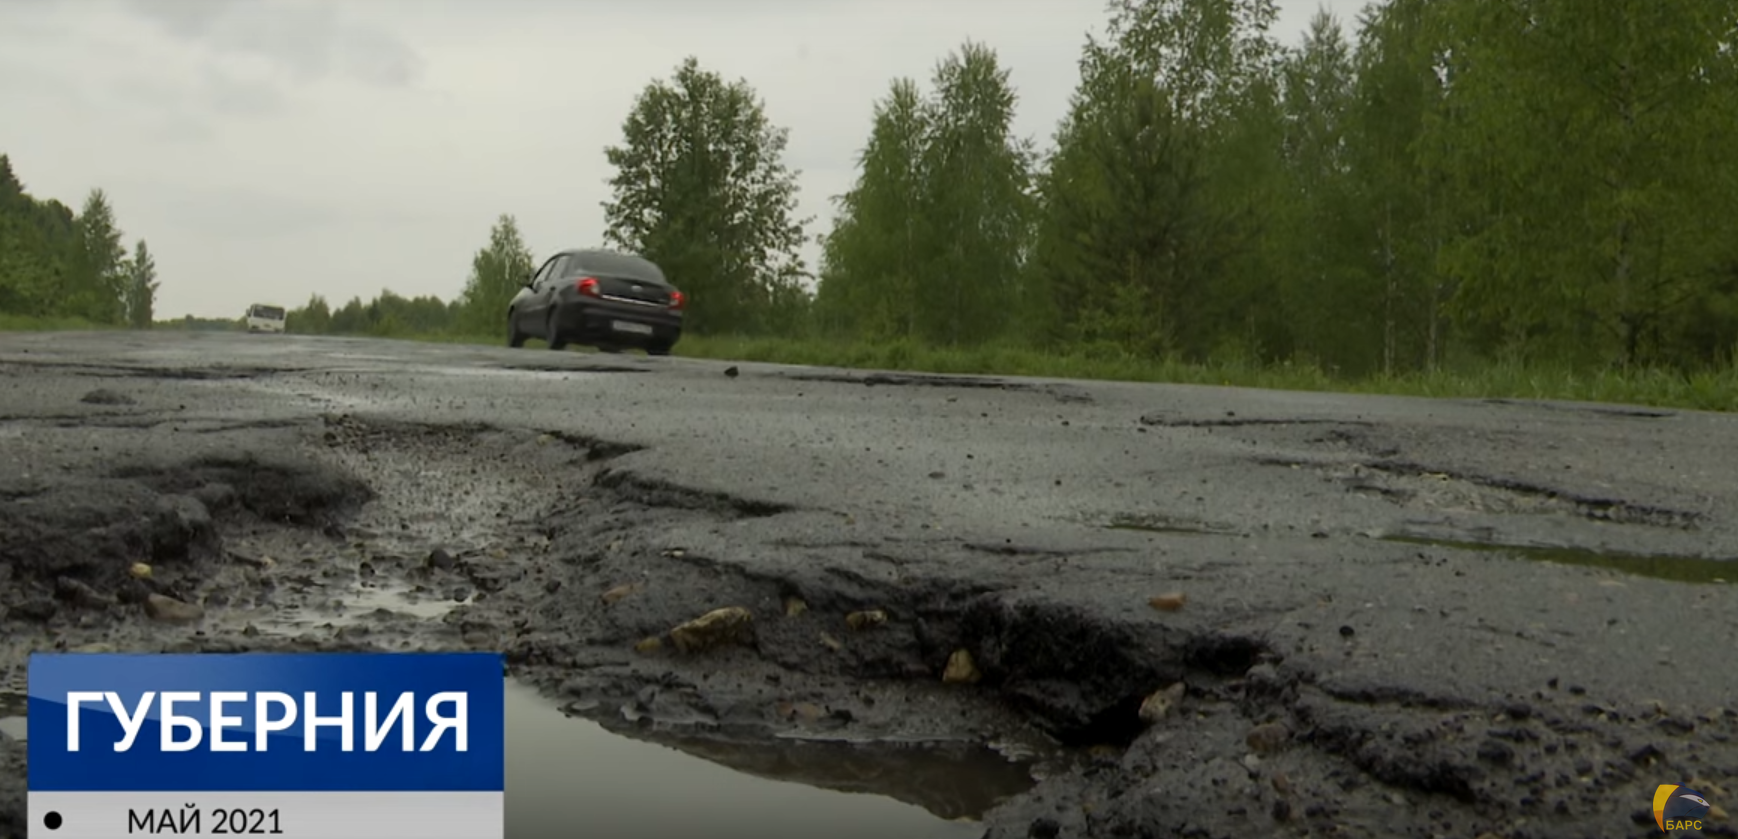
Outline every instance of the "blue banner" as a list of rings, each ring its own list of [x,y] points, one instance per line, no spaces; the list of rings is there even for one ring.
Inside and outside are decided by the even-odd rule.
[[[504,790],[505,684],[502,657],[494,653],[330,654],[33,654],[28,668],[28,781],[31,792],[277,791],[292,792],[500,791]]]

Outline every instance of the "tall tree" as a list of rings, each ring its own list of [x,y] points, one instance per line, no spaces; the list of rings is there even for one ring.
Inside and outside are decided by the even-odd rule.
[[[122,242],[123,235],[106,194],[99,187],[89,193],[77,218],[78,246],[74,262],[75,269],[67,278],[69,284],[63,293],[66,312],[98,323],[119,324],[124,322],[127,278],[124,269],[126,250]]]
[[[924,269],[923,234],[927,178],[922,166],[929,135],[930,110],[914,80],[895,79],[887,96],[875,104],[870,138],[858,157],[858,176],[851,190],[835,199],[838,207],[832,230],[823,241],[823,262],[816,303],[817,310],[830,330],[842,330],[862,338],[915,337],[919,278]]]
[[[887,97],[876,104],[870,139],[860,157],[857,182],[839,201],[840,213],[825,246],[820,308],[831,323],[852,325],[860,335],[912,337],[944,344],[975,344],[1003,335],[1019,306],[1018,279],[1027,248],[1032,205],[1031,144],[1011,134],[1017,99],[1006,71],[990,48],[969,42],[937,64],[932,94],[925,99],[910,79],[895,80]]]
[[[1030,214],[1031,147],[1012,133],[1017,100],[1007,69],[1001,66],[993,49],[969,42],[942,61],[935,72],[929,136],[921,158],[927,188],[923,196],[924,234],[934,258],[914,296],[922,338],[945,344],[980,343],[1001,334],[1018,305],[1018,275],[1024,260]]]
[[[1115,0],[1105,40],[1089,39],[1081,64],[1082,76],[1041,187],[1045,205],[1034,250],[1034,278],[1045,285],[1054,320],[1053,337],[1103,343],[1146,354],[1174,351],[1193,358],[1209,355],[1225,338],[1238,336],[1245,320],[1234,306],[1257,298],[1248,284],[1261,274],[1241,261],[1257,251],[1263,178],[1272,170],[1273,148],[1263,139],[1271,120],[1272,73],[1277,47],[1267,32],[1276,13],[1271,0]]]
[[[1441,58],[1447,51],[1434,0],[1387,0],[1364,10],[1355,60],[1354,103],[1347,122],[1348,153],[1359,204],[1355,211],[1373,240],[1360,248],[1366,255],[1362,267],[1370,276],[1373,288],[1363,309],[1379,319],[1380,355],[1376,365],[1387,374],[1435,364],[1442,356],[1442,308],[1452,289],[1437,260],[1453,225],[1445,221],[1452,212],[1438,166],[1427,165],[1427,148],[1436,138],[1446,110]]]
[[[536,268],[533,254],[521,235],[515,216],[502,214],[491,228],[488,243],[474,255],[470,274],[460,297],[466,327],[478,334],[490,333],[504,327],[508,305]]]
[[[1734,161],[1725,150],[1738,133],[1730,75],[1736,0],[1604,0],[1593,5],[1561,0],[1465,0],[1445,7],[1452,50],[1447,59],[1449,116],[1432,148],[1433,161],[1461,185],[1456,201],[1477,209],[1443,256],[1461,283],[1456,302],[1463,317],[1500,330],[1508,348],[1529,356],[1641,364],[1667,362],[1672,330],[1689,308],[1710,303],[1711,284],[1729,253]]]
[[[141,239],[137,242],[133,255],[125,263],[125,309],[128,322],[134,329],[148,329],[153,325],[155,296],[159,287],[154,260],[145,241]]]
[[[1279,217],[1270,231],[1279,252],[1275,265],[1284,320],[1272,326],[1271,341],[1289,343],[1284,355],[1321,364],[1341,372],[1368,373],[1380,356],[1380,310],[1368,304],[1379,295],[1365,263],[1372,244],[1356,187],[1351,145],[1357,75],[1352,51],[1337,20],[1324,11],[1314,17],[1300,47],[1288,51],[1282,67],[1283,191],[1274,204]]]
[[[745,81],[728,82],[690,57],[679,66],[671,79],[654,81],[642,91],[624,122],[622,143],[605,151],[616,172],[609,182],[614,195],[604,203],[607,242],[639,253],[659,264],[674,283],[691,294],[686,327],[697,333],[752,332],[788,326],[807,302],[803,289],[804,267],[799,253],[807,220],[795,219],[798,173],[787,168],[782,159],[789,130],[772,125],[758,96]]]
[[[313,294],[306,305],[288,313],[286,320],[286,329],[291,332],[301,334],[328,334],[332,332],[332,314],[329,304],[322,295]]]

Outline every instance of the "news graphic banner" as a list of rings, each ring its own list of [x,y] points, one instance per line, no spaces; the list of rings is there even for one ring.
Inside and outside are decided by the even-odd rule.
[[[272,836],[290,839],[504,839],[504,670],[499,654],[34,654],[28,669],[28,839],[105,839],[142,834]]]

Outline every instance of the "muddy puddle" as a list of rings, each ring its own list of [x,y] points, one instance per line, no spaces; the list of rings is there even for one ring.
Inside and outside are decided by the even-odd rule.
[[[767,839],[806,839],[817,836],[964,839],[982,835],[974,819],[999,801],[1030,786],[1019,768],[913,750],[904,755],[798,743],[726,743],[622,736],[588,719],[567,715],[527,686],[508,685],[507,832],[509,836],[557,835],[574,831],[626,839],[689,835]]]
[[[1738,579],[1738,561],[1665,555],[1648,555],[1598,551],[1576,548],[1506,545],[1396,535],[1381,537],[1384,542],[1503,554],[1524,560],[1604,569],[1626,574],[1689,583],[1712,584],[1727,584]]]

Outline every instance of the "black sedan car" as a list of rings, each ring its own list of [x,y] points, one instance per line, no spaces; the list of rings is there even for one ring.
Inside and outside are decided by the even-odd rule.
[[[667,355],[680,337],[686,300],[654,263],[636,255],[612,251],[573,249],[554,254],[527,281],[526,286],[511,301],[507,315],[508,344],[512,347],[522,347],[527,338],[542,338],[551,349],[565,349],[570,343],[591,346],[610,353],[632,348],[644,349],[649,355]]]

